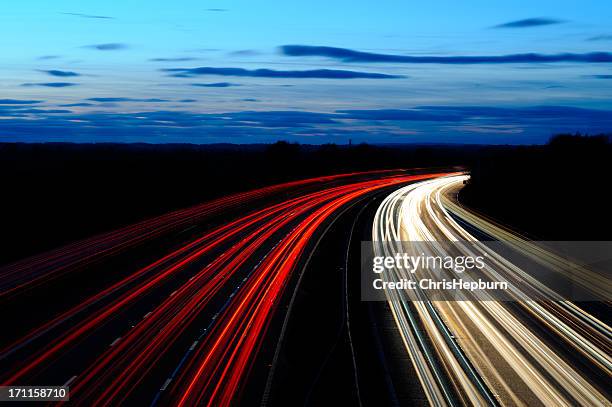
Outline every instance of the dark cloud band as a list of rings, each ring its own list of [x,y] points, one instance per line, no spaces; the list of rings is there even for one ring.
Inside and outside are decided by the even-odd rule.
[[[438,141],[456,141],[459,135],[463,142],[510,143],[545,142],[556,129],[567,131],[603,132],[612,125],[611,111],[559,106],[546,106],[503,108],[483,106],[422,106],[408,109],[386,110],[345,110],[330,112],[288,111],[244,111],[220,113],[204,113],[164,110],[117,113],[98,112],[76,113],[61,109],[40,109],[29,106],[0,106],[0,112],[4,116],[3,131],[5,139],[30,140],[44,140],[61,134],[62,140],[113,140],[119,135],[137,141],[167,142],[171,139],[179,139],[197,143],[219,142],[226,138],[238,140],[247,135],[250,142],[255,138],[260,141],[271,141],[280,137],[289,140],[299,140],[301,136],[316,134],[316,139],[308,138],[312,142],[330,142],[336,137],[349,138],[361,138],[370,142],[387,142],[395,137],[394,141],[411,142],[415,134],[422,134],[421,141],[432,142],[431,135],[435,133]],[[504,139],[498,138],[506,130],[512,135]],[[33,114],[37,115],[37,120],[30,120]]]
[[[556,19],[538,17],[540,18],[531,18],[513,21],[497,25],[492,28],[526,28],[559,24],[563,23],[564,21]]]
[[[77,83],[65,82],[47,82],[43,83],[24,83],[20,86],[28,87],[39,86],[44,87],[61,88],[66,87],[77,86],[78,84]]]
[[[103,103],[129,102],[133,102],[156,103],[163,103],[170,101],[166,99],[152,98],[143,98],[145,99],[140,98],[116,97],[93,97],[86,100]]]
[[[103,51],[109,51],[126,49],[127,45],[126,44],[118,43],[105,43],[103,44],[94,44],[85,46],[85,48],[88,48]]]
[[[326,57],[346,62],[379,62],[425,64],[497,64],[520,63],[547,63],[570,62],[597,63],[612,63],[612,53],[606,52],[598,52],[579,54],[574,53],[548,54],[529,53],[521,54],[481,56],[409,56],[363,52],[349,49],[323,46],[289,45],[279,47],[284,55],[296,57],[303,56],[313,56]]]
[[[0,105],[25,105],[42,103],[42,101],[38,100],[29,100],[9,99],[0,99]]]
[[[71,71],[53,70],[40,70],[40,72],[43,72],[48,74],[52,76],[61,77],[76,77],[81,75],[79,74]]]
[[[208,75],[243,77],[280,78],[311,78],[334,79],[352,79],[356,78],[373,79],[387,79],[400,78],[401,76],[392,75],[377,73],[362,72],[343,70],[320,69],[316,70],[292,71],[283,71],[267,69],[263,69],[249,70],[241,68],[225,68],[200,67],[196,68],[179,68],[163,69],[162,71],[171,73],[171,76],[180,77],[190,77]]]
[[[228,87],[239,86],[240,85],[228,82],[217,82],[213,83],[196,83],[190,84],[193,86],[200,87],[204,87],[223,88]]]
[[[98,15],[85,14],[81,13],[66,12],[61,14],[69,15],[77,17],[92,19],[114,19],[114,17]]]

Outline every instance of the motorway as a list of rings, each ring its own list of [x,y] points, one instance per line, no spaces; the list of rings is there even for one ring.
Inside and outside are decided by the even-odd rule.
[[[267,334],[275,331],[271,325],[283,299],[292,292],[296,274],[330,223],[349,206],[375,192],[449,174],[399,171],[377,171],[308,179],[236,194],[135,224],[3,267],[0,271],[0,302],[10,327],[3,336],[0,351],[0,380],[3,385],[66,385],[70,387],[71,403],[77,405],[196,405],[221,406],[243,402],[247,405],[262,394],[264,388],[253,398],[241,399],[253,371],[262,371],[255,363],[265,351],[262,344],[275,342]]]
[[[482,237],[502,241],[523,255],[554,271],[559,279],[575,276],[585,290],[591,290],[601,298],[610,299],[610,281],[601,275],[573,265],[523,238],[461,206],[456,197],[468,175],[456,175],[414,183],[398,189],[385,198],[375,215],[372,232],[375,255],[388,256],[400,252],[423,253],[430,255],[485,255],[489,260],[479,276],[492,280],[510,282],[509,297],[501,301],[485,293],[469,293],[457,298],[442,300],[426,291],[417,289],[409,294],[402,290],[385,290],[387,301],[409,357],[430,405],[439,406],[464,405],[557,406],[603,406],[612,404],[609,382],[612,377],[612,334],[609,326],[585,306],[559,297],[551,288],[478,240]],[[392,267],[381,274],[386,281],[417,278],[404,270]],[[451,246],[438,244],[447,241],[457,242]],[[450,272],[436,278],[451,277]],[[465,273],[462,278],[471,278]]]
[[[611,333],[607,318],[609,303],[576,303],[560,296],[549,286],[481,241],[487,239],[502,241],[524,256],[600,298],[610,298],[609,279],[566,260],[459,204],[457,196],[468,176],[462,174],[421,170],[351,173],[296,181],[239,193],[150,219],[0,268],[0,300],[7,328],[0,344],[0,382],[5,385],[69,385],[72,405],[291,405],[332,405],[339,396],[348,405],[428,405],[610,406],[609,380],[612,374]],[[463,297],[443,301],[430,292],[386,291],[386,302],[369,302],[359,299],[360,242],[372,238],[376,255],[389,255],[401,250],[414,253],[488,256],[487,267],[479,274],[488,281],[508,281],[511,287],[503,301],[486,293],[465,293]],[[381,275],[389,282],[406,276],[402,270],[390,269]]]

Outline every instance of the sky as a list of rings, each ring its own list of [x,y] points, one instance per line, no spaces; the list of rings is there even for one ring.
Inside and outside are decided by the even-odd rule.
[[[332,143],[454,143],[529,144],[545,142],[559,132],[610,133],[612,129],[612,5],[609,0],[514,0],[510,1],[452,0],[309,1],[297,2],[229,0],[123,1],[24,0],[5,3],[0,18],[0,42],[3,55],[0,70],[0,141],[142,142],[153,143],[266,143],[282,140],[313,144]]]

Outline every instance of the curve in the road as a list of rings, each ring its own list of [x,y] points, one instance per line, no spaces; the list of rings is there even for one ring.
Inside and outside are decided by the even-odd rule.
[[[427,292],[419,290],[409,296],[404,291],[390,290],[385,291],[389,305],[430,404],[442,406],[460,403],[470,405],[530,405],[581,406],[610,405],[606,384],[612,376],[610,349],[612,336],[607,325],[573,303],[561,300],[552,291],[505,258],[483,245],[456,221],[456,217],[466,218],[470,224],[557,271],[562,279],[565,267],[573,269],[554,255],[469,212],[451,199],[468,176],[462,175],[429,180],[403,187],[388,196],[379,207],[373,225],[374,253],[384,256],[402,252],[413,252],[442,255],[440,241],[453,241],[455,249],[465,255],[474,255],[475,249],[493,260],[482,272],[489,280],[510,282],[512,302],[503,302],[484,296],[465,297],[457,301],[444,301],[429,298]],[[581,268],[581,277],[586,287],[601,291],[600,276]],[[414,277],[403,270],[391,269],[384,272],[383,277],[389,281]],[[591,372],[585,372],[568,360],[581,356]],[[551,299],[547,301],[533,301],[529,294],[535,291]],[[549,333],[552,339],[539,336],[542,331]]]

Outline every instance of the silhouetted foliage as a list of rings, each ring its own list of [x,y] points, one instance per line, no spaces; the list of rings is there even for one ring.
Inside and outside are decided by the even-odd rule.
[[[606,135],[591,136],[578,134],[572,135],[562,134],[552,138],[546,146],[528,146],[499,148],[491,147],[483,150],[479,158],[471,165],[472,179],[461,194],[461,198],[466,204],[479,209],[483,212],[521,230],[535,238],[551,240],[609,240],[612,236],[612,217],[609,212],[609,188],[612,165],[612,145],[610,137]]]
[[[600,135],[590,136],[577,133],[573,135],[563,134],[556,135],[551,138],[548,143],[551,147],[558,148],[566,148],[571,149],[577,147],[583,148],[586,147],[604,147],[608,145],[612,142],[611,136],[607,135]]]

